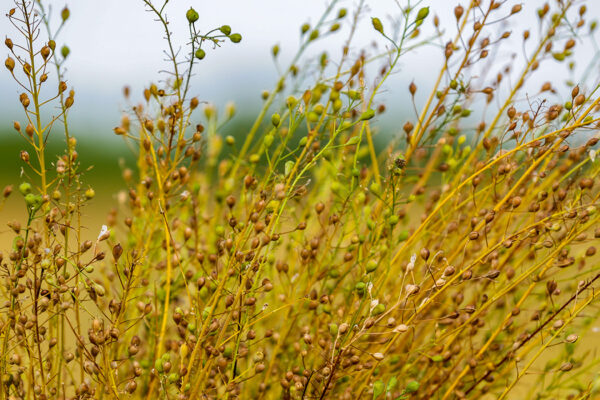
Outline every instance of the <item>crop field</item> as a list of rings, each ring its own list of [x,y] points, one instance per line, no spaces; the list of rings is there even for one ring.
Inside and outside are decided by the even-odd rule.
[[[90,92],[71,83],[73,49],[64,30],[79,17],[68,5],[51,0],[6,0],[2,2],[4,56],[2,107],[15,115],[0,114],[0,400],[393,399],[600,399],[600,181],[600,154],[600,51],[597,26],[600,9],[594,0],[369,0],[313,2],[306,10],[319,10],[303,24],[286,28],[298,37],[294,49],[274,41],[265,51],[276,65],[272,88],[252,94],[253,104],[216,106],[198,83],[205,63],[220,52],[245,48],[245,31],[203,17],[203,7],[228,7],[190,0],[183,12],[170,0],[126,0],[140,4],[131,21],[151,20],[159,36],[143,38],[168,67],[154,71],[154,81],[125,85],[114,108],[121,114],[106,129],[95,120],[72,122],[71,116]],[[406,77],[416,59],[424,80]],[[238,72],[246,80],[254,79],[240,58]],[[132,61],[145,74],[150,64],[141,59]],[[231,0],[231,18],[241,17]],[[389,14],[377,14],[385,1]],[[283,9],[273,9],[273,24]]]

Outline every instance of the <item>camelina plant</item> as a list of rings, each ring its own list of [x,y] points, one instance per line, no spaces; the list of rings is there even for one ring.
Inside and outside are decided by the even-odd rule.
[[[231,106],[222,113],[193,96],[193,70],[221,46],[243,46],[242,35],[229,26],[202,26],[193,7],[184,15],[168,15],[189,27],[189,38],[173,36],[167,17],[168,0],[138,0],[162,31],[171,68],[168,76],[138,93],[123,92],[132,104],[113,131],[135,148],[135,160],[123,170],[124,190],[100,231],[83,229],[82,210],[96,193],[85,183],[86,160],[78,158],[76,134],[67,122],[76,97],[64,73],[69,50],[59,35],[71,12],[65,7],[52,22],[46,0],[17,0],[5,16],[14,27],[14,37],[5,37],[7,77],[12,75],[23,111],[13,129],[22,139],[23,181],[4,189],[3,197],[17,196],[27,212],[27,220],[7,222],[15,237],[0,255],[0,400],[101,399],[489,399],[600,398],[594,324],[599,321],[600,271],[595,244],[600,235],[596,153],[600,120],[598,58],[579,68],[586,55],[576,51],[581,42],[594,49],[595,24],[582,1],[459,0],[443,2],[438,11],[424,1],[398,0],[396,17],[378,19],[362,0],[349,9],[328,0],[317,23],[301,25],[299,48],[270,91],[262,93],[263,104],[250,128],[232,136],[221,135],[223,123],[234,115]],[[417,84],[395,91],[404,95],[405,115],[397,114],[386,140],[375,141],[376,121],[385,110],[379,95],[408,54],[425,45],[440,49],[441,62],[422,99]],[[541,71],[558,64],[578,77],[531,86]],[[377,48],[357,49],[351,40],[362,23],[381,39]],[[314,44],[345,33],[343,48],[308,57]],[[61,154],[47,150],[48,135],[65,135]],[[525,11],[532,17],[526,30],[510,22]],[[450,16],[445,27],[436,14]],[[501,57],[515,53],[508,63]]]

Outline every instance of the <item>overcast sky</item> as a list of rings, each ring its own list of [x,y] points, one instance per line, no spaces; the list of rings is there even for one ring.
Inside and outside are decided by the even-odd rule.
[[[51,0],[44,3],[52,5],[55,15],[67,3],[71,11],[71,17],[59,40],[59,46],[65,43],[71,48],[68,64],[68,82],[77,90],[76,101],[71,117],[77,126],[83,126],[84,121],[93,121],[95,131],[109,135],[119,119],[123,85],[131,85],[134,98],[139,98],[143,87],[163,77],[157,71],[166,66],[162,50],[165,44],[161,27],[145,9],[142,0]],[[277,73],[270,54],[271,45],[278,43],[281,48],[281,59],[286,60],[294,54],[298,46],[300,25],[306,22],[315,23],[328,2],[321,0],[232,0],[217,2],[190,0],[171,0],[167,9],[176,43],[184,45],[187,28],[185,13],[191,4],[200,14],[198,25],[204,30],[226,24],[244,36],[241,44],[226,43],[222,48],[207,51],[207,55],[196,70],[192,91],[202,99],[222,105],[231,99],[250,113],[260,106],[260,92],[273,86]],[[440,69],[441,49],[429,45],[404,59],[399,73],[392,77],[382,98],[393,106],[402,107],[407,85],[413,80],[421,86],[417,98],[424,96],[426,87]],[[400,15],[396,0],[371,0],[357,32],[354,49],[366,48],[375,39],[383,43],[374,33],[369,17],[378,16],[389,27],[391,17]],[[19,90],[4,67],[0,75],[0,122],[10,126],[15,115],[21,117],[17,102]],[[536,30],[535,10],[545,1],[537,0],[522,1],[524,9],[510,29],[519,37],[524,29]],[[450,21],[447,37],[455,32],[453,9],[457,2],[453,0],[425,0],[420,4],[431,6],[431,16],[438,14],[443,21]],[[326,39],[316,47],[319,51],[325,48],[334,55],[339,54],[348,25],[337,35]],[[14,36],[14,31],[4,15],[11,6],[12,0],[2,0],[1,36]],[[600,16],[600,0],[588,1],[588,20]],[[536,80],[563,80],[566,75],[559,75],[554,68],[539,75]],[[351,11],[359,0],[341,0],[336,8],[346,7]],[[519,2],[508,0],[504,10]],[[593,49],[589,44],[585,44],[589,56]],[[504,50],[506,59],[500,62],[508,62],[509,50]],[[398,0],[402,5],[408,0]]]

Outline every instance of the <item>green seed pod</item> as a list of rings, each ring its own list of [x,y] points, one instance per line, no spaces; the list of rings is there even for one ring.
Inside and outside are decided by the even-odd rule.
[[[310,29],[310,25],[306,23],[301,26],[301,33],[304,34]]]
[[[269,148],[272,144],[274,140],[274,136],[272,134],[268,134],[263,138],[265,147]]]
[[[154,364],[154,368],[160,373],[161,373],[164,371],[163,364],[163,360],[159,358],[159,359],[156,360]]]
[[[231,27],[228,25],[224,25],[219,28],[219,29],[222,33],[226,35],[230,35],[231,33]]]
[[[372,24],[374,29],[382,34],[384,34],[383,26],[379,18],[373,17],[371,18]]]
[[[332,336],[337,336],[337,335],[339,331],[338,325],[334,323],[330,323],[332,324],[329,324],[329,331]]]
[[[68,46],[64,45],[63,45],[61,49],[61,53],[62,57],[66,59],[70,53],[70,50]]]
[[[199,19],[199,15],[198,12],[191,7],[190,8],[186,13],[186,17],[189,23],[191,24],[195,22]]]
[[[281,118],[279,114],[275,113],[271,116],[271,121],[273,125],[273,126],[277,127],[279,126],[281,122]]]
[[[179,376],[176,372],[172,372],[168,377],[169,382],[173,384],[177,382],[179,380]]]
[[[360,119],[362,121],[368,120],[372,119],[375,115],[375,111],[371,109],[369,109],[361,114]]]
[[[95,191],[91,188],[90,188],[86,190],[85,195],[86,199],[89,200],[95,197]]]
[[[429,7],[424,7],[420,9],[417,15],[417,21],[421,21],[423,20],[428,16],[429,12]]]
[[[360,295],[364,294],[364,293],[366,289],[366,284],[363,282],[359,282],[355,284],[355,289]]]
[[[373,182],[369,187],[370,191],[376,194],[379,194],[381,191],[381,185],[375,182]]]
[[[380,314],[384,313],[386,308],[384,304],[380,303],[379,302],[373,309],[371,313],[374,316],[380,315]]]
[[[347,14],[347,9],[343,8],[341,9],[340,9],[338,13],[337,18],[340,19],[344,18]]]
[[[241,34],[237,33],[236,33],[229,35],[230,40],[234,43],[238,43],[241,42],[242,38]]]
[[[19,185],[19,192],[20,190],[21,194],[26,195],[30,193],[31,193],[32,188],[30,183],[26,182],[24,182]]]
[[[367,263],[366,268],[366,272],[369,273],[370,273],[376,270],[378,266],[378,264],[376,260],[369,260]]]
[[[25,200],[26,204],[29,208],[33,207],[37,207],[41,202],[41,198],[31,193],[27,193],[29,194],[25,195]]]
[[[310,41],[317,39],[319,37],[319,33],[318,29],[314,29],[316,30],[311,31],[309,38]]]
[[[337,113],[343,106],[343,104],[342,100],[338,98],[333,102],[332,107],[333,111]]]
[[[204,59],[204,58],[206,54],[204,50],[200,48],[195,51],[195,57],[200,60]]]
[[[405,392],[409,393],[413,393],[419,390],[420,385],[418,381],[412,381],[408,383],[405,389]]]

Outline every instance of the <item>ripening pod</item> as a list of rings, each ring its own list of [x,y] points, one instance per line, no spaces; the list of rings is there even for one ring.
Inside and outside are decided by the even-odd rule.
[[[186,13],[186,17],[189,23],[191,23],[191,24],[195,22],[199,19],[199,15],[198,12],[191,7],[190,8]]]
[[[379,18],[373,17],[371,19],[372,25],[374,29],[382,34],[384,34],[384,32],[382,24]]]
[[[113,247],[112,251],[113,257],[116,263],[117,262],[118,262],[123,252],[123,249],[119,242]]]
[[[429,14],[429,7],[422,7],[418,12],[417,17],[417,21],[423,21]]]
[[[49,47],[44,45],[40,51],[40,55],[41,54],[44,60],[47,60],[48,56],[49,58],[50,52],[51,52]]]
[[[70,48],[68,46],[64,45],[63,46],[61,49],[61,53],[62,57],[66,59],[70,53]]]
[[[69,17],[70,15],[70,10],[66,7],[64,7],[61,12],[61,18],[64,23]]]
[[[30,101],[26,93],[22,93],[20,96],[20,101],[24,108],[26,108],[29,106],[30,102]]]
[[[14,70],[15,64],[15,60],[10,57],[8,57],[5,62],[5,65],[7,69],[11,72]]]

